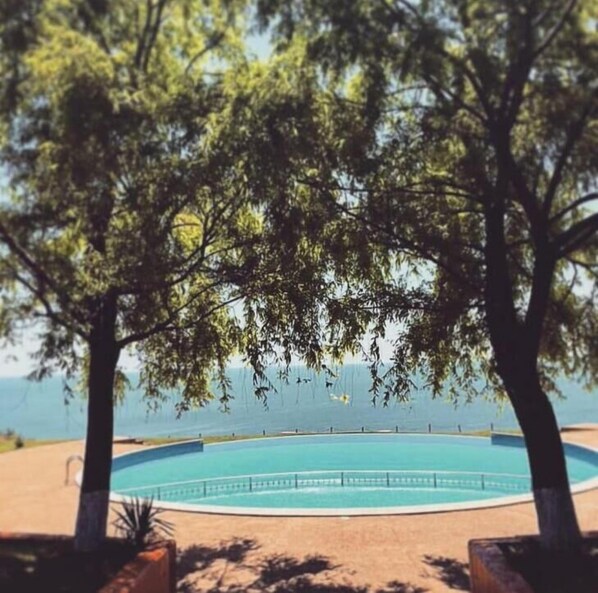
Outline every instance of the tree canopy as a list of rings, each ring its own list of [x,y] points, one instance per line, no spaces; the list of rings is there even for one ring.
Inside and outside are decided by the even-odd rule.
[[[538,353],[544,386],[555,389],[554,378],[567,373],[594,383],[598,377],[597,261],[598,197],[596,185],[597,98],[598,40],[594,25],[597,12],[593,2],[570,2],[562,7],[539,1],[504,3],[462,1],[406,2],[291,2],[262,0],[261,13],[280,48],[303,43],[310,63],[319,67],[320,102],[328,109],[328,154],[296,180],[314,189],[342,220],[366,227],[370,249],[391,253],[385,287],[378,282],[363,303],[364,312],[375,309],[382,323],[399,323],[400,335],[396,342],[396,360],[407,373],[423,368],[438,393],[452,375],[473,380],[483,368],[496,388],[499,384],[486,323],[487,228],[483,214],[493,199],[504,212],[504,246],[515,325],[530,331],[530,355]],[[549,288],[542,286],[544,259],[549,260]],[[381,259],[371,258],[362,260],[380,270]]]
[[[185,400],[200,404],[211,392],[210,379],[215,362],[220,372],[220,384],[225,395],[224,365],[232,353],[241,350],[241,314],[230,307],[280,265],[266,257],[265,220],[260,208],[265,196],[255,195],[238,174],[235,151],[226,137],[225,112],[228,108],[236,78],[225,70],[242,62],[243,3],[156,2],[142,6],[135,1],[116,4],[76,2],[8,3],[4,16],[2,161],[8,182],[0,220],[0,233],[5,252],[3,274],[12,296],[2,311],[16,319],[39,319],[44,322],[37,377],[42,377],[56,365],[69,374],[87,367],[85,350],[77,346],[91,341],[94,316],[106,300],[116,302],[116,342],[119,350],[145,344],[137,351],[142,361],[141,382],[149,394],[160,395],[161,389],[184,385]]]

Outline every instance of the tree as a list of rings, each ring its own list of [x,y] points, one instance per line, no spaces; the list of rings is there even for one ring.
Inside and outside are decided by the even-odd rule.
[[[243,2],[137,2],[8,0],[1,5],[1,160],[7,181],[0,207],[0,247],[2,251],[3,327],[35,320],[41,338],[36,379],[58,369],[70,377],[82,372],[87,384],[88,418],[84,468],[76,526],[75,545],[78,550],[97,550],[106,533],[113,435],[113,406],[126,381],[117,364],[122,352],[133,348],[141,363],[140,384],[150,398],[164,398],[171,388],[182,391],[181,410],[213,398],[212,379],[217,378],[223,403],[230,397],[224,366],[232,353],[245,352],[256,369],[256,391],[260,389],[259,345],[251,316],[232,304],[258,302],[260,290],[273,290],[279,309],[285,310],[280,259],[269,250],[267,221],[259,206],[266,193],[255,196],[236,169],[239,147],[227,142],[226,109],[234,76],[225,71],[230,64],[243,64],[239,34],[244,8]]]
[[[596,306],[598,271],[597,155],[598,127],[598,45],[596,3],[582,0],[563,3],[539,0],[498,3],[480,0],[366,0],[355,2],[260,0],[261,25],[270,27],[279,50],[304,44],[309,62],[320,67],[318,104],[329,116],[324,135],[329,157],[312,163],[294,178],[329,207],[329,219],[348,226],[337,236],[336,263],[349,256],[362,270],[360,288],[344,298],[354,320],[346,328],[350,335],[361,335],[365,326],[373,324],[374,390],[403,397],[410,391],[412,372],[422,372],[437,394],[447,385],[454,393],[475,394],[480,374],[509,398],[525,436],[542,545],[548,550],[573,550],[580,540],[559,430],[547,393],[557,389],[555,379],[563,373],[595,384],[598,377],[598,318]],[[388,323],[399,323],[393,366],[384,378],[377,374],[377,341]]]

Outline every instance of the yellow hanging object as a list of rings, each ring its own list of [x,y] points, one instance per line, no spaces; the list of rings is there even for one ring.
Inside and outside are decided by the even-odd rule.
[[[339,396],[337,396],[333,394],[329,394],[330,399],[333,400],[338,401],[346,405],[350,403],[351,398],[348,394],[344,393]]]

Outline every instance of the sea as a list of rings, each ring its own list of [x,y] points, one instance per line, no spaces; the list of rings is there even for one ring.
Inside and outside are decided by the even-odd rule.
[[[509,402],[498,403],[491,399],[477,398],[469,402],[460,397],[453,402],[444,397],[432,397],[430,390],[416,380],[412,395],[408,402],[391,402],[387,407],[372,402],[370,377],[366,365],[348,364],[335,369],[336,377],[330,378],[299,366],[291,367],[287,382],[272,372],[272,382],[276,391],[269,393],[266,404],[254,396],[251,370],[244,368],[231,368],[228,373],[234,398],[225,412],[217,400],[204,407],[186,412],[179,416],[175,407],[180,398],[174,393],[155,410],[137,386],[138,378],[134,373],[129,376],[132,387],[115,411],[115,434],[119,436],[148,437],[190,437],[218,435],[247,435],[304,432],[376,431],[423,432],[462,432],[515,429],[518,425]],[[66,397],[63,378],[56,376],[37,383],[21,377],[0,378],[0,431],[13,430],[26,438],[45,439],[70,439],[83,437],[86,429],[86,402],[83,396]],[[598,421],[598,390],[586,391],[578,381],[562,380],[559,385],[565,397],[552,400],[560,426]]]

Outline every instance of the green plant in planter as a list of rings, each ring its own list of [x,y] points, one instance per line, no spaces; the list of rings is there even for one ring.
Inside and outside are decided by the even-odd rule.
[[[170,522],[158,516],[164,512],[164,510],[153,506],[153,499],[141,499],[137,497],[122,503],[122,510],[116,510],[117,519],[113,523],[117,531],[122,534],[124,538],[138,548],[143,548],[155,541],[164,537],[171,537],[174,532],[174,525]]]

